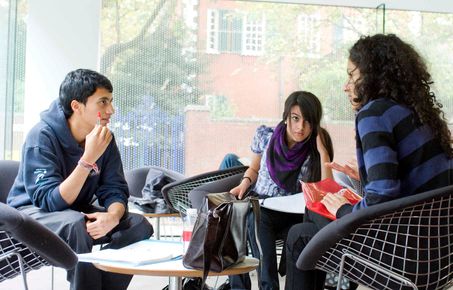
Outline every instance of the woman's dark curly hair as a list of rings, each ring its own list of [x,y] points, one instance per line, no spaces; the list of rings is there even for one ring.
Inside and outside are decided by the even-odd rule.
[[[431,128],[435,138],[437,139],[448,156],[453,157],[451,134],[448,128],[444,113],[442,109],[442,105],[436,98],[430,87],[433,83],[424,60],[411,45],[407,44],[395,35],[391,34],[387,35],[379,34],[372,36],[363,36],[353,45],[349,52],[349,60],[359,69],[360,77],[355,84],[355,93],[357,97],[354,101],[364,105],[370,101],[380,98],[387,98],[411,108],[415,113],[421,123]]]

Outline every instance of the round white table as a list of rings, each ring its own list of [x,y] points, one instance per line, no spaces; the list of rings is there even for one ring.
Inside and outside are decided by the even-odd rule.
[[[182,277],[203,277],[203,271],[199,270],[185,268],[182,263],[182,259],[168,261],[139,266],[125,265],[120,265],[117,263],[99,262],[93,263],[96,268],[106,271],[116,273],[137,275],[160,276],[169,276],[169,290],[182,290]],[[244,261],[221,272],[209,272],[209,276],[216,276],[233,275],[247,273],[256,269],[259,264],[259,260],[252,257],[246,257]]]

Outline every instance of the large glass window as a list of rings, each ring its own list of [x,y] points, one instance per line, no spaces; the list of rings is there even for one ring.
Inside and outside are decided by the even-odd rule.
[[[9,10],[9,3],[6,1],[0,1],[0,125],[0,136],[1,140],[5,139],[6,131],[7,131],[6,124],[7,113],[6,108],[6,95],[7,73],[7,61],[8,53],[7,55],[8,39],[8,28],[9,18],[8,14]],[[0,158],[3,159],[5,158],[5,141],[0,141]]]
[[[23,111],[25,68],[25,55],[26,29],[25,20],[27,12],[27,1],[23,0],[0,0],[0,159],[20,159],[20,152],[23,141]]]
[[[451,29],[453,22],[452,14],[389,10],[382,7],[371,9],[248,1],[202,0],[198,1],[182,0],[103,0],[101,21],[100,70],[113,81],[115,101],[117,108],[111,127],[115,133],[126,169],[146,165],[159,165],[190,175],[215,169],[224,155],[230,151],[242,156],[249,156],[251,139],[257,126],[261,124],[275,125],[280,120],[285,98],[294,90],[306,90],[315,93],[322,101],[325,113],[323,123],[332,133],[335,149],[335,159],[341,163],[354,156],[353,113],[342,90],[346,77],[345,72],[347,49],[361,35],[379,32],[395,33],[415,46],[426,59],[435,82],[433,87],[449,120],[453,120],[452,74],[453,64],[452,50],[453,40]],[[0,0],[0,157],[18,159],[23,138],[23,112],[27,0]]]
[[[355,156],[353,113],[343,92],[343,86],[346,80],[346,60],[348,48],[362,35],[383,32],[383,9],[371,9],[241,1],[203,0],[160,1],[138,0],[122,1],[104,0],[102,12],[101,66],[103,72],[113,80],[117,112],[112,127],[115,132],[126,167],[130,168],[148,164],[167,167],[190,175],[216,169],[225,153],[234,152],[241,156],[250,156],[250,143],[256,127],[261,124],[275,125],[281,118],[284,100],[294,90],[310,90],[321,99],[325,113],[323,124],[332,133],[335,149],[335,161],[344,162]],[[414,44],[427,59],[435,81],[435,88],[449,119],[453,112],[451,71],[453,67],[451,54],[443,53],[451,50],[453,43],[451,29],[453,16],[448,14],[402,11],[387,11],[385,22],[386,32],[395,33]]]

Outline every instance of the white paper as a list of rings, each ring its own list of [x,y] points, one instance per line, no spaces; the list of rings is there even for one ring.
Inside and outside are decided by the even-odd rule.
[[[292,213],[303,214],[305,211],[305,201],[303,193],[297,193],[292,195],[275,197],[270,197],[262,200],[260,203],[262,207],[277,211]]]
[[[109,249],[91,252],[92,253],[78,254],[79,262],[90,262],[94,263],[99,262],[118,262],[136,266],[166,261],[180,257],[182,254],[182,244],[178,242],[168,242],[149,240],[144,240],[120,249]]]

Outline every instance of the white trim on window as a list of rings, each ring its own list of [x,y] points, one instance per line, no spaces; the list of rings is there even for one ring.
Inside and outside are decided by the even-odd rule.
[[[312,58],[319,58],[321,55],[321,35],[320,29],[321,17],[319,13],[315,13],[313,14],[300,14],[297,19],[297,23],[298,27],[297,31],[299,32],[299,41],[302,45],[302,51],[299,52],[301,55]]]
[[[220,27],[224,27],[221,23],[225,19],[221,19],[220,15],[225,13],[220,13],[221,10],[212,9],[207,9],[206,44],[206,53],[217,54],[225,52],[230,53],[238,53],[242,55],[262,55],[264,50],[265,34],[265,19],[264,14],[257,16],[247,16],[245,13],[240,15],[235,12],[226,10],[222,10],[228,14],[234,15],[240,19],[242,19],[240,29],[239,31],[220,31]],[[227,47],[220,47],[220,41],[221,33],[229,33],[229,37],[234,37],[235,33],[239,33],[237,40],[240,40],[239,47],[235,46],[234,43],[227,43]],[[233,49],[233,47],[240,48],[238,49]],[[230,49],[236,50],[231,52]]]
[[[207,33],[206,44],[206,51],[207,53],[218,54],[219,52],[218,48],[219,26],[219,14],[217,9],[208,9],[207,12],[207,22],[206,29]]]

